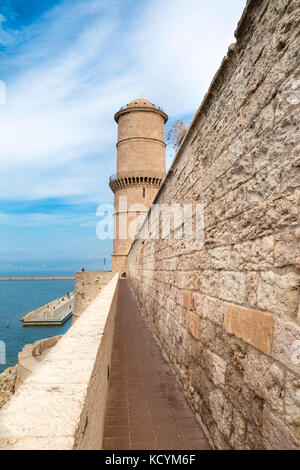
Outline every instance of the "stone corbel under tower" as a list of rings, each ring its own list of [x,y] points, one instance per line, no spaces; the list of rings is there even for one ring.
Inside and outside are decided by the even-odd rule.
[[[109,185],[114,193],[114,248],[112,256],[112,272],[126,273],[127,258],[134,236],[138,231],[142,222],[145,218],[154,199],[165,178],[166,168],[164,125],[168,121],[168,116],[164,111],[147,100],[137,99],[119,110],[115,116],[118,127],[117,160],[117,174],[110,177]],[[128,233],[129,226],[134,227],[131,223],[138,217],[138,223],[133,234]]]

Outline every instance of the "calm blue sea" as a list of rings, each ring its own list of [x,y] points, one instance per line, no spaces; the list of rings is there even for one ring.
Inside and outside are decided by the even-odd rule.
[[[18,354],[26,344],[32,343],[40,339],[54,336],[65,333],[71,325],[71,317],[62,327],[24,327],[20,319],[30,311],[35,309],[45,304],[54,299],[74,290],[75,281],[71,280],[63,281],[60,280],[56,281],[0,281],[0,341],[4,341],[6,346],[6,364],[0,364],[0,373],[5,369],[16,364],[18,360]]]

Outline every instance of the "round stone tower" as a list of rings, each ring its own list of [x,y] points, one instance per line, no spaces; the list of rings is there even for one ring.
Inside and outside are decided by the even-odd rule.
[[[117,173],[110,178],[110,187],[114,193],[114,250],[112,256],[112,272],[126,273],[127,256],[134,238],[147,214],[150,207],[158,191],[164,180],[166,172],[164,125],[168,119],[167,114],[161,109],[145,99],[137,99],[120,109],[115,115],[115,120],[118,125],[117,164]]]

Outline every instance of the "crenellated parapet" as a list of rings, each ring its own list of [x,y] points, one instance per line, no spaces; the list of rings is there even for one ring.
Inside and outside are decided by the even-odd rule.
[[[149,175],[135,174],[137,175],[123,173],[118,175],[114,174],[110,178],[109,186],[114,193],[120,189],[132,187],[152,187],[158,189],[161,187],[165,178],[165,174]]]

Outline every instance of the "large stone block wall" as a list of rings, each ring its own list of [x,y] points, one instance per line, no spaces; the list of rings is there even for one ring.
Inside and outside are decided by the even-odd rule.
[[[122,276],[125,272],[126,274],[127,266],[127,255],[112,255],[112,270],[114,273],[118,273]]]
[[[93,300],[98,296],[101,291],[108,283],[112,279],[114,275],[111,271],[86,271],[82,272],[77,272],[75,278],[75,294],[73,316],[73,322],[82,314]]]
[[[127,259],[129,280],[142,312],[181,382],[190,403],[205,429],[209,439],[217,449],[294,449],[300,447],[300,321],[299,306],[300,230],[299,226],[300,162],[299,129],[299,0],[250,0],[236,31],[237,43],[231,46],[180,148],[164,183],[154,202],[158,204],[204,204],[204,246],[197,250],[184,239],[135,240]]]

